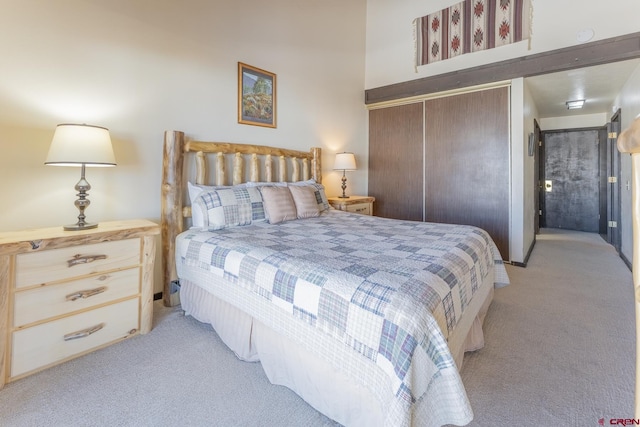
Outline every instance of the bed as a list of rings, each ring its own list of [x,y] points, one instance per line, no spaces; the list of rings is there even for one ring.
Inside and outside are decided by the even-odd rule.
[[[188,141],[182,131],[165,132],[162,221],[165,285],[163,296],[167,306],[180,302],[185,313],[212,325],[225,344],[242,360],[260,362],[271,383],[287,386],[320,412],[345,426],[418,426],[465,425],[474,417],[459,374],[465,352],[483,347],[482,323],[496,288],[509,283],[499,252],[488,234],[477,227],[393,220],[338,211],[329,207],[321,182],[321,153],[318,147],[306,152],[250,145]],[[215,164],[215,187],[207,178],[210,165]],[[195,164],[195,177],[190,177],[184,165]],[[226,178],[228,165],[233,165],[231,183]]]

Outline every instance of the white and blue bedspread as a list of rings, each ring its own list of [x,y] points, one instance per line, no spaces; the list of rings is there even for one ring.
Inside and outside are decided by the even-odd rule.
[[[411,425],[413,404],[436,393],[437,411],[442,412],[441,423],[465,424],[471,420],[472,412],[446,341],[486,277],[492,273],[496,287],[508,284],[508,277],[498,250],[488,234],[477,227],[393,220],[336,211],[332,209],[315,218],[296,220],[273,225],[264,222],[212,231],[192,229],[181,234],[176,242],[178,278],[195,282],[209,275],[225,278],[237,297],[216,296],[235,305],[243,299],[236,294],[241,290],[258,302],[249,307],[239,307],[266,324],[286,333],[294,327],[278,325],[270,312],[286,313],[322,335],[351,348],[359,358],[367,358],[386,379],[386,385],[375,385],[392,389],[393,401],[384,403],[388,408],[387,425]]]

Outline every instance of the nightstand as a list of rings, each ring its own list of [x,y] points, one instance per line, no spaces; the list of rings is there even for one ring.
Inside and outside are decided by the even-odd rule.
[[[155,254],[156,236],[161,232],[158,224],[145,220],[101,222],[97,228],[79,231],[65,231],[59,227],[0,233],[0,388],[7,383],[138,334],[151,331],[153,312],[153,266]]]
[[[373,215],[373,203],[376,199],[374,197],[364,196],[351,196],[347,198],[333,197],[328,198],[329,204],[336,209],[349,212],[358,213],[366,215]]]

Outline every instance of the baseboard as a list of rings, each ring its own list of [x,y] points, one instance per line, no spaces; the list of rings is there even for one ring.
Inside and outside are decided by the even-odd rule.
[[[520,267],[526,268],[529,259],[534,247],[536,242],[536,238],[534,234],[534,238],[523,261],[524,262],[511,262],[512,265]]]
[[[632,264],[624,255],[620,250],[619,255],[620,257],[630,270],[632,271]]]

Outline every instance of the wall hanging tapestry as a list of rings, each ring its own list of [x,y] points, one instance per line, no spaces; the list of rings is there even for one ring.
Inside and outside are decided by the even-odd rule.
[[[414,20],[416,60],[416,66],[423,65],[469,53],[493,48],[529,39],[531,30],[531,19],[532,13],[531,0],[464,0],[449,7]]]

